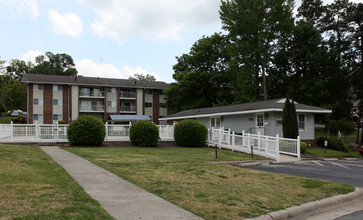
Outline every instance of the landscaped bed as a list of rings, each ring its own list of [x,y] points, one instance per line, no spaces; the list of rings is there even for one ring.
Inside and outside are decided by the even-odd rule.
[[[56,163],[36,146],[26,146],[8,145],[0,144],[0,219],[113,219],[106,211],[102,209],[98,203],[88,196],[88,194]]]
[[[262,214],[339,194],[347,193],[355,190],[352,186],[336,183],[257,171],[212,163],[216,161],[235,161],[250,160],[252,156],[233,152],[218,150],[218,159],[215,159],[215,149],[201,148],[183,148],[179,147],[161,148],[98,147],[88,148],[69,148],[65,149],[78,155],[147,190],[206,219],[238,219],[257,216]],[[253,159],[262,159],[257,157]]]

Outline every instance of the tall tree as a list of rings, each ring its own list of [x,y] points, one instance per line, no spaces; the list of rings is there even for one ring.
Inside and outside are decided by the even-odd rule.
[[[165,90],[166,102],[171,111],[175,112],[188,109],[206,107],[210,107],[216,105],[232,103],[234,100],[231,83],[233,83],[233,74],[226,74],[227,63],[230,59],[226,50],[226,37],[217,33],[209,37],[204,37],[195,43],[188,54],[184,54],[177,58],[178,63],[173,68],[175,73],[173,76],[177,83],[173,83]]]
[[[309,22],[314,25],[314,26],[320,30],[321,26],[321,20],[325,15],[326,11],[326,7],[323,5],[323,1],[321,0],[302,0],[302,4],[301,5],[298,9],[298,17],[304,19],[304,21]]]
[[[292,12],[294,7],[294,0],[257,0],[253,1],[247,0],[228,0],[222,2],[220,9],[220,17],[222,21],[222,26],[224,30],[228,31],[231,43],[233,44],[234,59],[237,63],[238,67],[242,69],[242,72],[250,72],[250,76],[246,75],[239,80],[247,80],[253,84],[255,96],[259,96],[259,85],[262,84],[263,94],[263,98],[267,101],[266,72],[272,56],[281,40],[281,36],[284,36],[286,32],[291,32],[295,21],[292,16]]]
[[[25,61],[16,59],[12,59],[10,63],[6,68],[7,73],[12,77],[19,80],[22,78],[23,74],[29,73],[32,68],[34,68],[34,64],[33,64],[30,62],[26,63]]]
[[[148,81],[156,81],[156,78],[153,76],[149,74],[144,75],[142,74],[134,74],[134,76],[130,76],[129,79],[129,80],[133,80]]]
[[[78,72],[75,67],[75,64],[72,57],[70,55],[66,54],[54,54],[50,52],[46,52],[45,55],[41,55],[37,57],[36,56],[35,62],[36,60],[36,65],[31,69],[29,73],[34,74],[56,75],[60,75],[73,76],[77,75]]]
[[[26,110],[26,98],[27,100],[26,93],[25,85],[18,80],[11,78],[8,74],[7,77],[6,82],[3,82],[1,86],[1,91],[3,103],[4,103],[7,109],[19,109]]]

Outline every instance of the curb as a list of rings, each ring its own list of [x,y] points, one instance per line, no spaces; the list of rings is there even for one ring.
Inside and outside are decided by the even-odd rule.
[[[326,198],[321,200],[307,203],[297,206],[286,208],[288,209],[268,213],[258,217],[254,218],[247,218],[247,220],[284,220],[303,219],[309,216],[313,216],[314,214],[321,213],[322,209],[329,207],[330,210],[343,206],[350,203],[355,199],[363,197],[363,190],[356,187],[354,192],[342,195],[338,195],[333,197]]]

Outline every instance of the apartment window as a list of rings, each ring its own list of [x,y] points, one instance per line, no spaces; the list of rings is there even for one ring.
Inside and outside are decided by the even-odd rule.
[[[299,130],[305,130],[305,115],[303,114],[298,114],[298,124]]]
[[[153,93],[154,92],[150,89],[146,89],[145,92],[145,94],[149,94],[152,95]]]
[[[43,119],[43,114],[33,114],[33,120],[38,121],[42,121]]]
[[[34,90],[43,90],[43,85],[35,84],[34,83],[34,87],[33,85]]]
[[[58,99],[53,99],[53,105],[56,106],[62,106],[62,100]]]
[[[166,107],[165,103],[159,103],[160,108],[166,108]]]
[[[63,86],[59,85],[53,85],[53,91],[62,91],[63,90]]]
[[[53,119],[54,121],[58,121],[63,119],[63,116],[60,114],[53,114]]]
[[[107,101],[107,106],[110,107],[116,107],[116,102],[114,101]]]
[[[107,93],[116,93],[116,88],[107,88]]]
[[[152,103],[148,102],[145,102],[145,108],[151,108],[152,107]]]
[[[163,95],[163,90],[160,90],[160,95]]]
[[[33,99],[33,104],[36,105],[43,105],[43,99]]]

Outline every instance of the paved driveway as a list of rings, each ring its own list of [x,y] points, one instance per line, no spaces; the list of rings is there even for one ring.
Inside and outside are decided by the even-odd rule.
[[[293,163],[285,164],[265,165],[261,165],[253,167],[249,167],[252,169],[271,172],[288,174],[291,175],[319,179],[333,181],[352,185],[358,187],[363,187],[363,160],[348,161],[344,160],[330,161],[322,161],[319,160],[315,161],[304,161]]]

